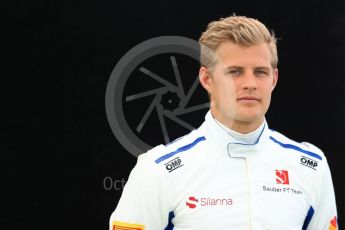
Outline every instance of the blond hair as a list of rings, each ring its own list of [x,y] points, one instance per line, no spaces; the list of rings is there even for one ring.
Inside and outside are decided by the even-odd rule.
[[[276,39],[274,33],[269,31],[265,25],[259,21],[255,19],[242,16],[234,16],[236,15],[225,18],[222,18],[216,21],[209,23],[205,32],[203,32],[199,40],[200,47],[201,51],[200,56],[200,60],[201,66],[211,69],[214,67],[217,62],[217,59],[214,53],[221,43],[225,41],[230,41],[243,46],[250,46],[259,44],[264,43],[268,44],[269,49],[272,55],[272,59],[271,64],[273,68],[277,68],[278,60],[277,50],[276,43]]]

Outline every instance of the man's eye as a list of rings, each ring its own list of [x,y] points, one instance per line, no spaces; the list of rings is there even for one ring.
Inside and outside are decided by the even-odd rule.
[[[242,72],[239,70],[230,70],[228,73],[231,75],[238,75]]]
[[[259,76],[266,76],[269,74],[265,71],[255,71],[255,74]]]

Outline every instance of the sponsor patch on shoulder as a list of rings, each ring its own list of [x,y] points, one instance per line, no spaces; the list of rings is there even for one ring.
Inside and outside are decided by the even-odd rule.
[[[330,221],[329,230],[337,230],[338,229],[337,218],[335,215]]]
[[[144,225],[136,224],[127,223],[123,222],[114,221],[113,223],[112,221],[112,230],[144,230]]]
[[[300,164],[308,167],[314,170],[316,170],[318,165],[318,161],[316,160],[314,160],[305,156],[302,155],[300,160]]]
[[[179,157],[177,157],[168,162],[164,164],[169,173],[183,166],[182,161]]]

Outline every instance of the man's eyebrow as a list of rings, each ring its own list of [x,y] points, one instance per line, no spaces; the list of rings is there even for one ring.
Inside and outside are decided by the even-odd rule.
[[[270,67],[266,66],[257,66],[259,67],[254,67],[255,70],[259,70],[257,69],[262,70],[270,70]],[[229,66],[225,67],[225,69],[244,69],[244,67],[240,66]]]
[[[243,67],[239,66],[228,66],[224,69],[245,69]]]
[[[258,70],[270,70],[270,67],[264,66],[258,66],[260,67],[256,67],[253,69]]]

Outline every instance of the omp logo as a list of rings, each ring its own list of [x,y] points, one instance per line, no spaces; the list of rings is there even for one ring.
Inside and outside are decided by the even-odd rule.
[[[289,184],[289,180],[288,171],[286,170],[275,170],[276,174],[276,183],[279,184]]]
[[[166,168],[169,172],[169,173],[183,166],[181,159],[178,157],[176,158],[175,158],[172,160],[164,164]]]
[[[330,230],[337,230],[338,229],[337,218],[335,215],[331,220],[330,222],[329,229]]]
[[[192,209],[196,208],[196,204],[198,203],[198,199],[197,199],[194,197],[189,197],[188,201],[186,201],[186,206],[187,206]]]
[[[300,160],[300,164],[301,164],[310,168],[316,170],[317,165],[318,167],[318,162],[307,157],[303,156],[302,156]]]

